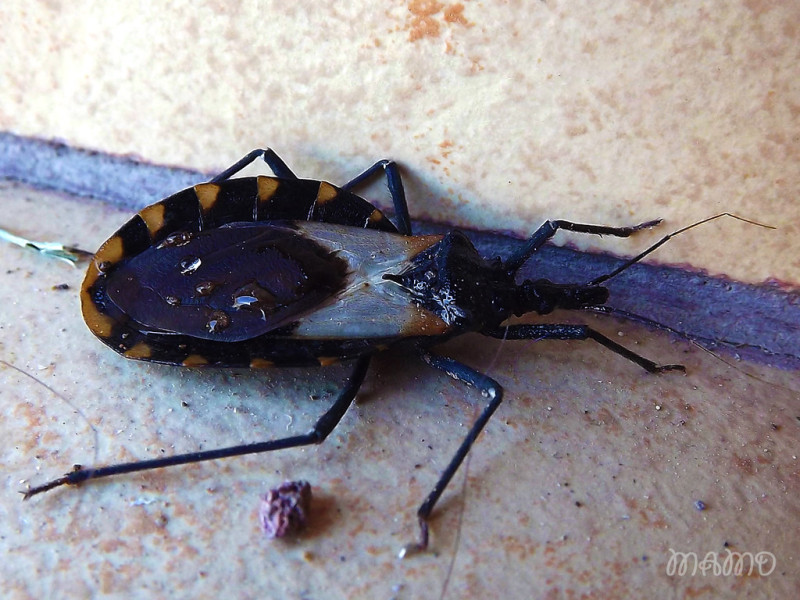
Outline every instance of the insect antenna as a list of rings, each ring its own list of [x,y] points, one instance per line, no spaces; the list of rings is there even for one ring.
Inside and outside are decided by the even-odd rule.
[[[694,342],[701,338],[704,342],[711,343],[720,343],[720,341],[704,338],[692,337],[690,334],[644,316],[626,310],[604,305],[599,306],[587,306],[582,309],[587,311],[619,317],[626,320],[646,325],[655,329],[679,336],[689,341]]]
[[[594,286],[602,283],[612,278],[637,263],[663,245],[672,238],[678,235],[705,223],[727,216],[750,224],[769,229],[776,229],[775,227],[757,222],[728,212],[724,212],[701,220],[677,230],[665,236],[660,240],[646,249],[636,256],[626,261],[621,265],[609,273],[596,278],[585,284],[588,286]]]
[[[736,348],[739,344],[723,339],[719,339],[696,335],[683,331],[641,315],[609,306],[592,306],[583,308],[587,311],[619,317],[629,321],[636,322],[669,333],[685,340],[729,367],[738,371],[747,377],[768,385],[794,392],[796,391],[776,382],[761,377],[742,368],[726,359],[710,348],[721,346],[726,346],[730,348]],[[769,355],[771,353],[767,348],[760,346],[750,346]]]

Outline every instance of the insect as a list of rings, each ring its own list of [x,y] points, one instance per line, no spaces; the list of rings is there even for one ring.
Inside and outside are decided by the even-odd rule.
[[[352,360],[353,370],[333,404],[308,433],[249,444],[93,468],[76,467],[65,475],[25,492],[25,499],[57,487],[120,474],[321,443],[341,420],[363,382],[373,353],[402,342],[425,363],[480,391],[487,404],[418,511],[419,540],[412,550],[426,549],[429,541],[428,519],[442,494],[503,397],[503,387],[492,378],[435,350],[437,344],[468,331],[508,340],[593,340],[652,373],[684,370],[680,364],[659,365],[632,352],[584,324],[503,324],[509,317],[531,313],[546,314],[556,309],[602,309],[610,293],[602,284],[688,227],[669,235],[613,271],[586,283],[554,283],[544,279],[515,282],[516,271],[559,229],[582,233],[625,237],[658,224],[658,219],[630,227],[609,227],[558,220],[546,222],[510,256],[488,260],[482,258],[464,234],[457,230],[441,235],[413,236],[402,181],[396,163],[382,159],[340,188],[321,181],[299,179],[271,149],[253,151],[207,183],[196,185],[141,210],[102,245],[91,261],[80,292],[83,315],[88,327],[104,343],[127,358],[191,367],[266,367],[323,365]],[[395,222],[350,190],[364,181],[383,172],[394,204]],[[261,157],[276,176],[231,177]]]

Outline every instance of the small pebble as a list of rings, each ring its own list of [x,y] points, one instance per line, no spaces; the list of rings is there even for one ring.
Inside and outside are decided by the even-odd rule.
[[[310,506],[311,498],[311,485],[306,481],[288,481],[262,495],[259,509],[259,520],[265,535],[269,538],[280,538],[297,532],[305,527]]]

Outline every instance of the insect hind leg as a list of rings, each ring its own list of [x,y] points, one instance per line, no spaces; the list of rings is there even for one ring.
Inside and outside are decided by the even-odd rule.
[[[382,171],[386,175],[387,185],[393,202],[398,231],[405,235],[412,235],[412,228],[404,188],[398,166],[393,160],[383,159],[378,161],[341,187],[343,189],[349,191]]]
[[[209,181],[209,183],[218,183],[228,179],[255,161],[259,158],[263,159],[277,177],[288,179],[296,179],[297,177],[279,156],[270,148],[258,149],[252,151]]]
[[[243,455],[267,452],[288,448],[322,443],[341,420],[364,380],[370,361],[370,357],[363,357],[358,360],[346,384],[330,409],[320,417],[311,431],[305,434],[266,441],[148,460],[117,464],[96,468],[84,468],[79,465],[72,471],[59,478],[24,492],[24,499],[63,485],[76,485],[88,480],[191,463]]]

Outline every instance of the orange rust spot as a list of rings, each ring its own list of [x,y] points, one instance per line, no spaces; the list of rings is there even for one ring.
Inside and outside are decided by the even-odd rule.
[[[198,367],[205,366],[209,364],[206,358],[202,356],[197,354],[193,354],[186,357],[182,363],[183,366],[190,367]]]
[[[263,176],[258,176],[257,181],[258,195],[259,203],[268,203],[279,188],[279,181],[275,178]]]
[[[734,453],[732,459],[733,464],[736,469],[742,473],[751,476],[757,473],[757,468],[754,464],[754,462],[751,458],[745,457],[740,456]]]
[[[410,25],[409,40],[413,42],[428,37],[438,37],[440,34],[440,24],[433,16],[442,9],[442,4],[433,0],[411,0],[408,7],[409,12],[412,14]]]
[[[147,359],[151,357],[152,353],[152,349],[147,343],[143,342],[139,342],[124,353],[127,358],[138,359]]]
[[[471,28],[474,24],[468,21],[464,15],[464,5],[460,3],[447,5],[435,0],[409,0],[408,9],[410,16],[408,22],[409,40],[413,42],[424,38],[440,36],[442,23],[449,25],[459,25]],[[447,50],[450,54],[452,49],[448,40]]]
[[[268,368],[276,366],[274,362],[263,358],[256,358],[251,358],[250,364],[250,368],[258,369],[263,368]]]
[[[566,126],[566,133],[568,137],[578,137],[584,135],[588,133],[588,127],[584,124],[577,124],[573,125]]]
[[[384,215],[383,214],[380,210],[376,209],[370,214],[369,219],[369,221],[373,223],[379,222],[380,221],[384,219]]]
[[[416,17],[432,16],[442,10],[442,3],[435,0],[411,0],[409,3],[408,10]]]
[[[443,159],[447,159],[452,152],[451,148],[453,148],[454,144],[451,140],[445,140],[439,144],[439,148],[441,148],[441,154]]]
[[[444,20],[449,23],[456,23],[468,27],[472,27],[473,23],[469,22],[463,15],[464,8],[464,4],[456,3],[444,9]]]
[[[165,206],[160,202],[143,209],[138,213],[145,223],[149,231],[152,239],[157,233],[165,225]]]
[[[321,366],[330,366],[338,363],[340,358],[336,357],[327,357],[321,356],[316,358]]]
[[[414,19],[412,23],[412,28],[408,39],[413,42],[426,37],[438,37],[440,28],[438,22],[429,17],[423,17],[425,18]]]
[[[320,182],[320,183],[316,199],[316,203],[321,205],[332,200],[338,196],[338,190],[334,186],[326,182]]]
[[[196,194],[203,213],[208,212],[213,207],[217,200],[220,190],[220,185],[209,183],[194,185],[194,190]]]

